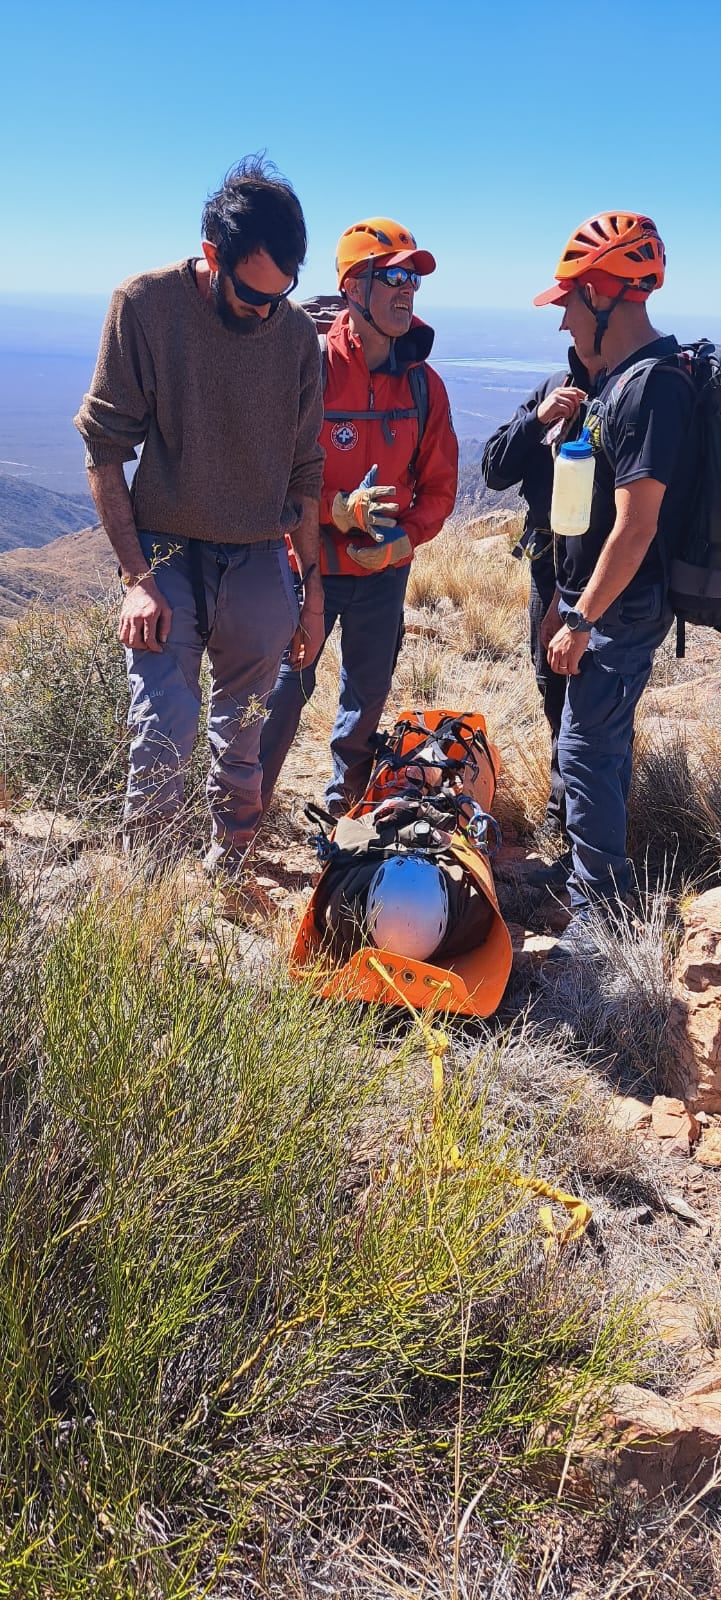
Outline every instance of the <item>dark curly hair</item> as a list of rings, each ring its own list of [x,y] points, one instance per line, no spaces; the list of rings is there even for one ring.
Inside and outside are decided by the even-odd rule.
[[[252,155],[245,158],[228,172],[220,189],[208,198],[202,214],[203,237],[216,246],[221,266],[227,272],[234,270],[237,264],[259,249],[265,249],[281,272],[293,276],[304,261],[307,247],[306,225],[300,204],[292,187],[263,155]]]

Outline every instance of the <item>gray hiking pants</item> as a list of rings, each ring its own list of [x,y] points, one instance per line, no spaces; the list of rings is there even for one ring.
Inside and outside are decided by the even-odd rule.
[[[131,700],[128,721],[133,734],[125,809],[125,826],[166,824],[178,813],[184,798],[184,774],[197,736],[201,703],[200,671],[203,652],[206,647],[212,672],[207,732],[213,757],[206,787],[214,839],[229,867],[239,864],[261,820],[261,770],[259,754],[263,710],[298,622],[298,607],[284,539],[240,545],[202,543],[202,568],[209,632],[207,647],[200,636],[187,541],[141,530],[139,537],[143,552],[173,613],[169,637],[160,654],[144,650],[126,650]]]

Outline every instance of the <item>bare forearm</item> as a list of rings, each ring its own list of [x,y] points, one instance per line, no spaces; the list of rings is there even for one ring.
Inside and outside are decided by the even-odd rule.
[[[319,504],[317,500],[304,496],[301,501],[302,511],[301,518],[291,537],[301,576],[304,580],[306,602],[312,600],[314,606],[323,605],[323,589],[320,571]]]
[[[136,579],[147,572],[148,567],[138,539],[131,501],[122,466],[114,464],[87,468],[87,474],[91,493],[99,516],[120,565],[125,580]]]
[[[578,609],[591,621],[597,620],[614,602],[629,584],[637,572],[652,542],[655,531],[617,519],[616,524],[602,550],[593,573],[578,603]]]

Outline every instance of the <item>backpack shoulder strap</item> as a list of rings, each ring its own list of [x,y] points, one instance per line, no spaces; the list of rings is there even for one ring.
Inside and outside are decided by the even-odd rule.
[[[429,410],[429,400],[428,377],[426,362],[409,367],[408,378],[414,405],[418,418],[418,441],[416,449],[416,454],[421,443],[427,422]]]
[[[318,337],[320,352],[322,390],[324,394],[327,385],[328,369],[328,360],[327,333],[321,332]]]
[[[647,358],[634,364],[619,376],[604,404],[604,428],[608,428],[613,420],[620,399],[629,381],[634,380],[632,392],[632,403],[628,410],[627,425],[629,436],[633,438],[639,418],[648,380],[652,372],[659,367],[663,367],[672,372],[676,372],[683,381],[696,387],[692,374],[678,358],[684,353],[680,350],[672,355],[655,359]]]

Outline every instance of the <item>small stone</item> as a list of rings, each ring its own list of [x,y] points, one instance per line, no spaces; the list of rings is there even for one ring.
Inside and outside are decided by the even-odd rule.
[[[634,1224],[641,1225],[647,1225],[653,1222],[654,1218],[652,1209],[648,1206],[641,1205],[639,1206],[626,1209],[623,1214],[627,1221]]]
[[[613,1128],[619,1131],[629,1131],[650,1125],[652,1118],[652,1108],[648,1103],[635,1097],[616,1094],[609,1100],[607,1111],[607,1119]]]
[[[689,1112],[682,1101],[671,1097],[658,1095],[654,1097],[651,1109],[652,1131],[657,1138],[673,1140],[674,1146],[673,1154],[682,1153],[688,1154],[690,1145],[698,1139],[700,1132],[700,1127],[694,1115]]]
[[[704,1136],[696,1154],[696,1160],[701,1166],[710,1167],[721,1167],[721,1127],[712,1127]]]
[[[663,1203],[668,1210],[685,1222],[702,1227],[706,1232],[710,1232],[710,1226],[704,1217],[685,1202],[682,1197],[673,1193],[667,1193],[661,1196]]]

